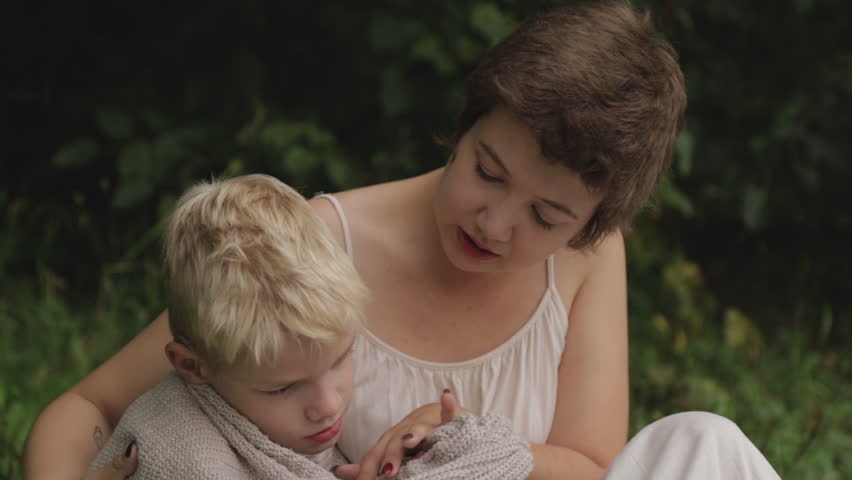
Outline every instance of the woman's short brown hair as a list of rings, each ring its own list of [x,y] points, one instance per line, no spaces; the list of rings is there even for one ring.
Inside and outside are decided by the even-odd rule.
[[[637,213],[646,202],[669,164],[686,105],[684,81],[674,49],[656,33],[648,13],[637,11],[623,1],[603,1],[558,8],[536,14],[523,23],[517,30],[487,52],[466,82],[467,101],[449,145],[453,147],[478,119],[498,105],[507,107],[535,133],[545,158],[561,164],[578,173],[588,188],[605,193],[603,199],[589,223],[567,244],[573,248],[591,247],[606,234],[619,229],[627,229]]]

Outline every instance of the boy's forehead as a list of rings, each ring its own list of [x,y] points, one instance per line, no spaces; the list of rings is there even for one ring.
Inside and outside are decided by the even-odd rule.
[[[287,340],[282,345],[282,349],[273,361],[263,363],[259,365],[253,362],[244,362],[235,368],[234,376],[246,383],[273,383],[290,382],[319,375],[333,366],[350,349],[354,342],[354,335],[346,334],[336,341],[328,342]]]

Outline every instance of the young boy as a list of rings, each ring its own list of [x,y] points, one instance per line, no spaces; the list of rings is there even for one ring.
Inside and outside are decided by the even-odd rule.
[[[251,175],[202,184],[189,189],[179,201],[164,234],[165,279],[170,327],[174,339],[164,349],[174,369],[159,385],[136,400],[125,413],[109,441],[89,468],[99,469],[135,445],[140,453],[135,479],[271,478],[334,478],[329,469],[348,462],[334,447],[352,395],[354,372],[350,351],[361,322],[368,293],[347,255],[336,244],[326,226],[301,195],[276,179],[262,175]],[[484,471],[484,458],[494,478],[524,478],[532,466],[528,444],[511,433],[511,426],[500,417],[461,415],[434,434],[431,450],[400,474],[400,479],[467,478],[473,468]]]
[[[334,462],[334,446],[353,390],[352,340],[362,320],[367,291],[349,260],[300,193],[269,176],[251,175],[194,186],[181,197],[164,233],[164,271],[170,328],[174,338],[164,349],[174,369],[159,386],[145,394],[126,413],[121,423],[135,425],[135,433],[119,425],[109,444],[92,465],[97,468],[135,440],[140,453],[136,477],[185,478],[214,464],[220,473],[231,477],[241,471],[268,467],[273,474],[276,461],[253,462],[252,458],[287,453],[280,446],[305,456],[328,451],[324,463]],[[292,454],[293,465],[308,471],[322,471],[315,463]]]

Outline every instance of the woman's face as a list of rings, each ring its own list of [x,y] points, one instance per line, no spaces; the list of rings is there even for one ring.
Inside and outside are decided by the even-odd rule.
[[[543,156],[532,132],[505,108],[497,108],[480,119],[464,136],[458,144],[455,154],[444,171],[434,198],[434,210],[443,248],[450,261],[460,270],[485,272],[520,270],[539,264],[563,246],[587,224],[603,195],[588,190],[578,175],[563,166],[548,162]]]

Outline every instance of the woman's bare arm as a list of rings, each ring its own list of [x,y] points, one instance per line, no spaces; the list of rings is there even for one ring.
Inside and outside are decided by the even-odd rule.
[[[35,422],[30,432],[25,451],[25,470],[27,479],[71,479],[78,480],[83,477],[89,464],[111,433],[124,411],[139,395],[156,385],[171,368],[163,349],[171,337],[168,326],[167,312],[164,312],[122,349],[75,386],[48,405]]]
[[[626,278],[624,248],[622,234],[614,234],[604,240],[595,252],[588,255],[588,271],[569,307],[569,327],[560,368],[556,410],[551,431],[546,445],[533,445],[534,468],[529,480],[600,478],[627,440],[629,401]],[[557,265],[557,276],[561,272]]]

